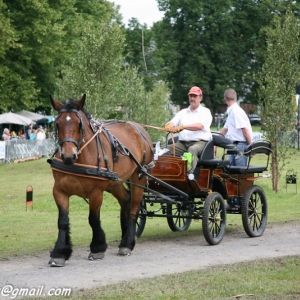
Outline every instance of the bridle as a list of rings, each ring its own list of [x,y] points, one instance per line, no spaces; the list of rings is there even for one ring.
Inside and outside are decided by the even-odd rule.
[[[72,142],[76,145],[77,149],[77,151],[79,151],[81,144],[85,142],[84,139],[84,135],[85,133],[83,120],[78,110],[74,109],[70,109],[62,108],[58,113],[58,115],[55,122],[54,130],[55,138],[60,148],[64,142]],[[58,131],[57,122],[63,113],[75,113],[76,115],[79,119],[80,120],[79,127],[82,132],[82,137],[80,141],[78,141],[70,137],[67,137],[60,140],[58,138]]]

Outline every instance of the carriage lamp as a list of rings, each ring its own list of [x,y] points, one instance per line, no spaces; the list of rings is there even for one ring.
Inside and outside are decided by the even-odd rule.
[[[294,171],[294,169],[289,169],[286,174],[286,190],[287,192],[287,188],[288,184],[295,184],[296,186],[296,194],[297,192],[297,172]]]

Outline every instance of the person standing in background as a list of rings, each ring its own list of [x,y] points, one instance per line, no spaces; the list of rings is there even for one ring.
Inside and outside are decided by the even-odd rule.
[[[9,140],[11,140],[11,137],[10,132],[8,128],[4,128],[2,138],[4,141]]]
[[[30,139],[30,136],[33,131],[33,126],[34,125],[30,124],[28,129],[27,132],[27,139]]]
[[[227,112],[228,116],[223,128],[220,131],[221,134],[226,135],[226,137],[232,140],[236,147],[239,151],[239,155],[229,155],[229,159],[232,166],[243,166],[247,165],[248,158],[242,154],[247,146],[252,143],[252,129],[250,121],[245,112],[237,103],[237,95],[235,90],[230,88],[225,91],[224,95],[224,99],[228,107]]]
[[[38,149],[40,156],[44,156],[44,152],[45,150],[44,145],[44,141],[46,137],[45,133],[42,126],[40,126],[37,130],[36,138],[37,142]]]

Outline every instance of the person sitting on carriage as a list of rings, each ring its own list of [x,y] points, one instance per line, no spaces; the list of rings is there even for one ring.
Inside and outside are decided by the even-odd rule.
[[[202,91],[199,87],[195,86],[188,91],[189,107],[181,110],[168,122],[164,125],[166,130],[172,132],[179,132],[179,138],[175,145],[175,156],[182,156],[186,152],[192,153],[193,158],[191,168],[188,172],[192,174],[196,167],[201,153],[206,143],[212,139],[212,135],[210,129],[212,122],[212,115],[210,110],[202,105],[201,104],[203,97]],[[172,154],[174,145],[169,145],[168,148]]]
[[[246,166],[248,162],[248,156],[243,155],[244,150],[248,145],[252,143],[252,127],[250,121],[245,112],[237,103],[237,92],[233,89],[230,88],[225,91],[224,95],[224,99],[228,107],[227,112],[228,116],[223,128],[220,131],[221,134],[232,140],[239,152],[239,154],[235,155],[231,154],[228,158],[230,162],[231,166]]]

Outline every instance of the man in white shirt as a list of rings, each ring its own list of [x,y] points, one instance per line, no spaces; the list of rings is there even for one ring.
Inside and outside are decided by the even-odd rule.
[[[44,141],[46,137],[45,133],[42,127],[40,125],[40,127],[37,131],[36,139],[37,141],[38,149],[40,156],[44,156],[45,154]]]
[[[40,127],[37,131],[37,135],[36,139],[39,140],[45,140],[46,136],[45,137],[45,133],[42,127]]]
[[[190,89],[188,94],[190,106],[178,112],[170,121],[165,124],[165,128],[170,131],[174,130],[174,126],[176,128],[175,130],[179,132],[179,137],[178,141],[175,146],[175,155],[180,156],[184,155],[182,154],[186,152],[192,153],[193,159],[189,173],[193,173],[197,165],[198,159],[204,147],[208,141],[212,139],[210,128],[212,121],[212,116],[210,110],[200,104],[203,98],[202,92],[199,87],[194,86]],[[168,147],[171,152],[173,151],[173,145],[169,145]]]
[[[246,156],[242,155],[246,146],[252,143],[252,129],[250,121],[245,112],[237,103],[237,95],[235,90],[231,89],[227,89],[224,94],[224,99],[228,107],[227,112],[228,116],[223,128],[220,131],[220,133],[231,139],[236,146],[240,153],[241,154],[235,155],[229,155],[229,159],[232,166],[242,166],[247,165],[248,160]]]

